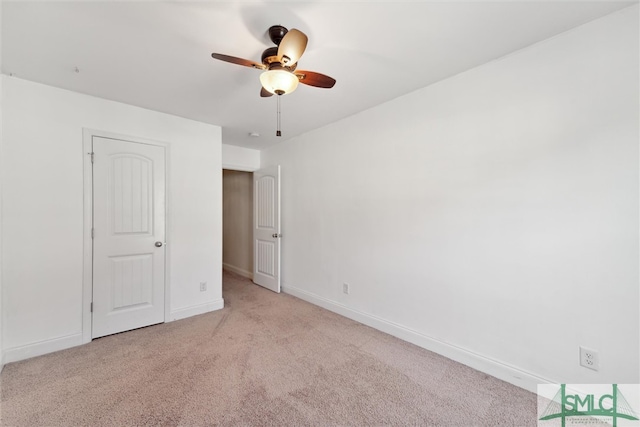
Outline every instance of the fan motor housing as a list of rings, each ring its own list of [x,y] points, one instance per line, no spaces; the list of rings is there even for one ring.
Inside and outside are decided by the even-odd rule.
[[[273,62],[277,62],[278,58],[277,59],[278,46],[273,46],[275,47],[271,47],[264,50],[261,57],[262,63],[267,66]]]
[[[261,58],[262,63],[269,69],[276,68],[283,68],[289,70],[287,71],[292,71],[296,69],[297,63],[290,66],[283,66],[280,62],[278,58],[278,47],[274,46],[266,49],[263,52]]]

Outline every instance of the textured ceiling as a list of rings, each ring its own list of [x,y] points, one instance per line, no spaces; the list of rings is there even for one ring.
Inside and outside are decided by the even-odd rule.
[[[322,126],[500,57],[637,2],[557,1],[447,2],[228,2],[210,1],[188,2],[104,2],[88,1],[58,2],[4,1],[2,12],[2,73],[83,93],[222,126],[224,143],[259,149]],[[275,24],[300,29],[310,37],[307,50],[299,62],[299,68],[328,74],[338,81],[330,91],[301,85],[294,93],[282,97],[282,138],[276,138],[276,97],[260,99],[260,71],[214,60],[209,56],[214,51],[260,62],[261,52],[271,44],[265,30]],[[248,136],[252,132],[259,132],[259,138]]]

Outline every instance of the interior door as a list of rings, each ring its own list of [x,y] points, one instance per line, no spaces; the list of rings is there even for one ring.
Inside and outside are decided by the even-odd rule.
[[[93,162],[93,274],[92,333],[93,338],[164,322],[165,271],[165,147],[94,136],[92,140]]]
[[[253,235],[254,245],[254,267],[253,282],[275,292],[280,292],[280,182],[280,165],[268,167],[254,172],[254,231]]]

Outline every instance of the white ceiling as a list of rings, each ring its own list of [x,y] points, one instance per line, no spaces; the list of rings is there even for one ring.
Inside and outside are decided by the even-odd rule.
[[[257,149],[261,149],[340,119],[510,53],[636,2],[561,1],[438,2],[426,1],[398,2],[222,2],[218,1],[174,2],[83,1],[63,2],[2,1],[2,72],[33,81],[222,126],[224,143]],[[268,27],[275,24],[300,29],[310,37],[307,50],[299,62],[299,68],[328,74],[338,81],[330,91],[301,85],[294,93],[282,97],[282,138],[276,138],[276,98],[259,98],[259,71],[215,60],[210,55],[213,51],[260,62],[261,52],[271,44],[266,34]],[[250,132],[259,132],[259,137],[249,137]]]

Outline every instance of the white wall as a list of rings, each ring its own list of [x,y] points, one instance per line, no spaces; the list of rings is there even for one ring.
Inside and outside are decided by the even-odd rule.
[[[171,320],[223,307],[221,283],[222,202],[221,191],[221,131],[218,127],[34,83],[2,75],[3,85],[2,97],[4,118],[2,171],[3,193],[2,219],[3,235],[3,330],[5,361],[12,361],[80,343],[82,327],[83,207],[83,127],[169,143],[169,221],[167,250],[171,291]],[[200,281],[208,281],[208,291],[199,292]]]
[[[639,383],[639,375],[638,174],[639,105],[638,90],[638,6],[634,6],[546,41],[264,151],[261,165],[282,164],[283,235],[282,276],[284,290],[379,328],[533,391],[537,382],[578,383]],[[601,367],[598,372],[578,366],[580,344],[599,351]],[[350,295],[342,294],[343,281],[351,285]]]
[[[222,144],[222,166],[226,169],[252,172],[260,168],[260,151],[252,149],[241,147],[224,144]]]

